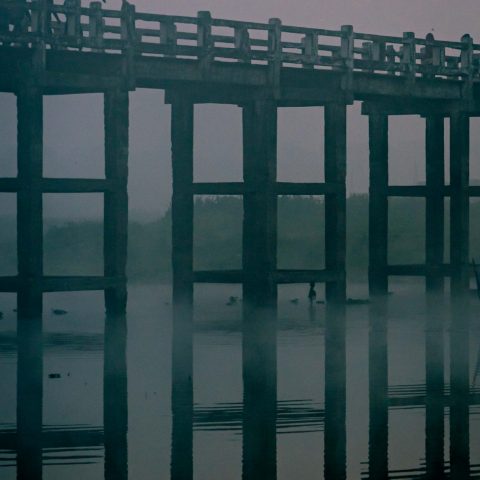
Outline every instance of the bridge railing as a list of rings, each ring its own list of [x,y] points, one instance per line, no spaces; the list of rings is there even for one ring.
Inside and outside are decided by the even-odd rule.
[[[199,12],[196,17],[163,15],[136,11],[134,6],[125,2],[120,10],[104,9],[99,1],[92,1],[88,7],[81,6],[80,0],[65,0],[62,4],[52,0],[32,0],[28,2],[11,2],[9,7],[0,6],[0,46],[32,47],[40,42],[47,49],[76,49],[86,51],[113,53],[127,53],[131,56],[156,56],[168,58],[198,60],[206,70],[212,62],[233,62],[269,65],[275,78],[282,66],[310,69],[340,70],[347,73],[360,72],[402,76],[414,81],[418,77],[458,79],[471,83],[480,79],[480,45],[474,44],[469,35],[464,35],[460,42],[438,41],[430,33],[424,38],[418,38],[409,31],[401,37],[375,35],[355,32],[351,26],[344,26],[339,30],[317,29],[283,25],[279,19],[272,19],[267,23],[244,22],[212,18],[209,12]]]

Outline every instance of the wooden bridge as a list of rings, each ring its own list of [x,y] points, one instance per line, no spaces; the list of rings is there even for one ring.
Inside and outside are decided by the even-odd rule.
[[[457,42],[436,40],[431,33],[422,39],[409,32],[400,37],[358,33],[349,25],[336,30],[289,26],[274,18],[263,24],[212,18],[208,11],[191,18],[138,12],[126,1],[120,10],[105,10],[99,1],[83,7],[78,0],[67,0],[61,5],[48,0],[0,2],[0,91],[17,95],[18,135],[18,177],[0,179],[0,192],[14,192],[17,196],[18,275],[0,278],[0,291],[17,292],[19,318],[41,318],[43,291],[104,290],[107,313],[124,313],[127,299],[126,274],[128,206],[127,182],[128,164],[129,91],[139,88],[164,89],[172,114],[171,131],[173,183],[172,209],[173,323],[173,431],[172,478],[191,478],[192,435],[187,419],[193,416],[193,284],[199,282],[243,284],[244,429],[254,433],[244,436],[244,478],[275,478],[276,331],[275,312],[278,283],[325,282],[327,302],[325,370],[325,478],[345,478],[346,354],[345,350],[346,232],[347,107],[357,100],[363,102],[363,113],[369,117],[370,170],[369,283],[373,304],[370,344],[370,414],[387,426],[385,401],[388,384],[385,300],[390,275],[425,276],[430,305],[437,308],[427,319],[427,327],[437,333],[441,315],[435,300],[444,289],[444,277],[451,277],[451,291],[461,307],[469,288],[469,197],[480,197],[480,187],[469,185],[469,118],[480,115],[480,47],[466,34]],[[105,145],[105,179],[64,179],[43,177],[43,95],[104,93]],[[90,193],[104,193],[104,275],[96,277],[53,277],[43,275],[43,193]],[[215,103],[239,105],[243,111],[243,182],[227,183],[193,182],[194,104]],[[242,195],[244,204],[242,269],[233,271],[193,271],[193,212],[195,195]],[[277,107],[325,107],[325,183],[292,183],[276,181]],[[325,270],[278,270],[276,260],[278,195],[325,195]],[[388,177],[388,118],[393,115],[419,115],[425,118],[426,185],[389,186]],[[409,196],[426,198],[426,264],[388,265],[388,196]],[[468,397],[468,315],[452,316],[451,361],[452,390],[459,398]],[[427,337],[427,363],[428,393],[443,392],[443,340]],[[383,479],[388,468],[386,457],[374,448],[388,441],[384,427],[370,430],[372,467]],[[444,264],[444,198],[450,198],[450,262]],[[450,185],[445,185],[444,156],[445,117],[450,119]],[[468,432],[468,408],[460,401],[450,430]],[[443,427],[443,403],[426,413]],[[427,456],[443,457],[443,444],[427,445]],[[452,441],[451,457],[462,460],[462,445]],[[465,478],[465,462],[461,464],[453,478]]]
[[[247,297],[250,290],[253,301],[274,297],[277,283],[327,282],[327,298],[345,298],[345,235],[346,107],[355,100],[363,101],[363,111],[370,120],[370,292],[386,294],[388,274],[426,276],[429,287],[441,288],[444,276],[452,276],[454,291],[468,288],[468,197],[480,195],[480,187],[468,187],[468,159],[469,117],[479,115],[480,47],[466,34],[459,42],[435,40],[431,33],[424,40],[408,32],[401,37],[356,33],[350,25],[335,31],[283,25],[277,18],[265,23],[242,22],[212,18],[209,12],[199,12],[196,17],[172,16],[138,12],[126,1],[120,10],[104,10],[100,1],[83,8],[78,0],[67,0],[62,5],[45,0],[3,3],[0,27],[0,90],[18,95],[18,178],[0,178],[0,191],[18,193],[18,277],[0,278],[0,290],[19,292],[19,313],[28,315],[40,313],[42,291],[105,289],[107,310],[122,311],[126,303],[127,185],[128,137],[128,92],[137,88],[165,89],[167,101],[172,104],[173,204],[173,257],[175,296],[191,301],[193,282],[244,283]],[[103,92],[105,97],[105,179],[72,179],[44,178],[42,174],[42,95]],[[103,192],[105,199],[105,275],[101,277],[44,277],[42,261],[42,193],[54,193]],[[240,183],[194,183],[192,174],[193,140],[193,106],[197,103],[226,103],[243,107],[244,181]],[[245,212],[243,269],[238,271],[192,272],[193,196],[198,194],[243,195]],[[326,270],[280,271],[276,269],[276,195],[326,195]],[[288,183],[276,181],[276,112],[278,106],[324,106],[325,110],[325,183]],[[388,115],[417,114],[426,117],[426,186],[388,186]],[[388,196],[426,197],[426,265],[387,265]],[[446,266],[443,262],[444,197],[451,197],[451,262]],[[451,118],[451,183],[447,187],[444,180],[444,117]]]

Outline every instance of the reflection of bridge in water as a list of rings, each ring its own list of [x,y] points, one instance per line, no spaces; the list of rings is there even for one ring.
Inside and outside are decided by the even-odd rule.
[[[192,351],[193,283],[242,283],[244,303],[243,341],[244,391],[243,416],[244,478],[271,478],[275,477],[276,387],[276,304],[278,284],[316,282],[326,283],[327,317],[326,323],[325,476],[337,479],[345,478],[345,301],[346,189],[346,115],[348,104],[360,99],[370,127],[369,283],[372,301],[370,333],[370,475],[374,478],[387,478],[388,408],[386,301],[389,275],[425,276],[429,303],[426,351],[427,378],[426,393],[427,423],[426,460],[428,478],[440,478],[443,474],[444,349],[441,301],[445,277],[449,277],[453,295],[451,323],[451,469],[452,478],[466,478],[468,466],[468,271],[469,197],[480,196],[480,187],[469,186],[469,117],[479,116],[480,47],[467,34],[458,42],[437,41],[430,33],[424,40],[406,32],[402,37],[357,33],[349,25],[336,30],[291,27],[271,18],[268,24],[212,19],[208,12],[200,12],[196,18],[140,13],[125,1],[121,10],[105,10],[100,2],[92,2],[87,9],[74,0],[59,5],[45,0],[24,3],[23,11],[0,24],[0,90],[17,95],[18,135],[18,177],[0,179],[0,192],[17,193],[18,239],[18,276],[0,278],[0,291],[17,292],[20,340],[18,397],[21,407],[18,413],[19,463],[24,452],[32,460],[29,469],[42,462],[35,447],[41,440],[41,407],[25,400],[33,395],[41,398],[40,322],[22,320],[41,317],[43,292],[81,290],[104,290],[107,313],[124,313],[127,297],[125,268],[127,246],[128,92],[137,88],[164,89],[172,110],[172,151],[173,189],[172,208],[174,328],[173,349],[173,428],[172,478],[191,478],[193,396],[192,389]],[[43,95],[104,93],[105,137],[105,179],[43,178]],[[44,275],[42,202],[44,193],[104,193],[104,277],[53,277]],[[244,181],[236,183],[193,183],[193,108],[199,102],[241,105],[243,113]],[[242,269],[233,271],[193,271],[193,197],[199,195],[243,195],[244,208]],[[276,182],[277,107],[325,107],[325,183]],[[277,201],[279,195],[325,195],[325,268],[321,270],[278,270],[276,265]],[[388,117],[408,114],[426,117],[426,185],[394,186],[388,185]],[[388,196],[412,196],[426,199],[426,261],[424,265],[388,265]],[[105,419],[105,435],[116,434],[124,449],[126,402],[106,396],[111,422]],[[444,264],[444,198],[450,198],[450,264]],[[450,119],[450,184],[445,186],[444,163],[445,117]],[[104,381],[119,382],[122,391],[124,378],[115,375],[122,360],[111,357],[113,368]],[[121,465],[113,478],[125,477]]]

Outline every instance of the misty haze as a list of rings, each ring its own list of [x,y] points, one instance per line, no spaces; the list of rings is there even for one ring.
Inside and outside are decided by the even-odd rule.
[[[0,480],[104,479],[227,480],[480,479],[480,46],[480,4],[472,0],[427,0],[415,3],[398,0],[253,1],[181,0],[159,4],[150,0],[0,0],[0,374],[4,382],[0,399]]]

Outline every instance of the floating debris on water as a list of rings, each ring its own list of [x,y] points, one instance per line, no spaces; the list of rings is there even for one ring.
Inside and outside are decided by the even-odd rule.
[[[55,315],[66,315],[68,312],[66,310],[60,309],[52,309],[52,313]]]
[[[61,374],[59,373],[50,373],[48,376],[49,379],[57,379],[61,378]]]

